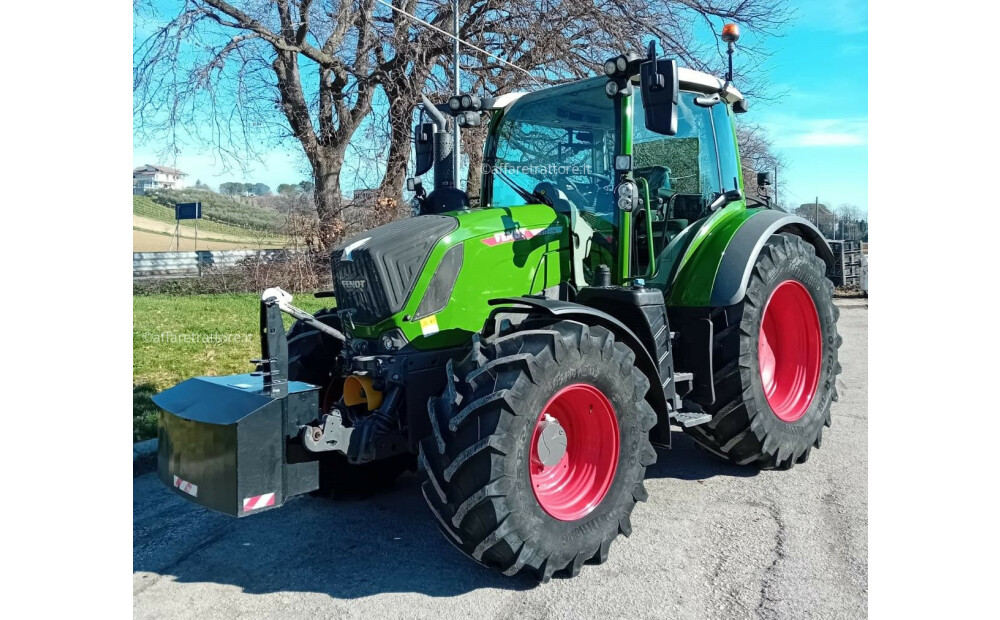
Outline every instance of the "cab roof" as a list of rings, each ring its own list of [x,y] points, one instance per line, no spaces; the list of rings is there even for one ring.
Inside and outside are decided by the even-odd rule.
[[[723,88],[724,82],[716,76],[684,67],[678,67],[678,79],[681,90],[699,92],[707,94],[717,93]],[[501,95],[495,98],[484,101],[484,109],[500,109],[505,108],[528,93],[524,92],[515,92]],[[725,101],[730,104],[745,99],[740,91],[730,84],[725,89],[722,94]],[[598,76],[547,88],[556,88],[570,84],[579,84],[585,82],[603,83],[608,79],[603,76]]]

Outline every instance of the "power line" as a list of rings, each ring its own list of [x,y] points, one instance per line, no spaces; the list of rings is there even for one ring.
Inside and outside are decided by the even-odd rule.
[[[375,1],[419,23],[428,27],[445,36],[455,40],[459,43],[465,45],[485,54],[490,57],[525,74],[534,82],[539,86],[543,86],[530,72],[518,66],[475,45],[461,39],[453,34],[447,32],[422,19],[399,8],[384,0],[377,0]]]

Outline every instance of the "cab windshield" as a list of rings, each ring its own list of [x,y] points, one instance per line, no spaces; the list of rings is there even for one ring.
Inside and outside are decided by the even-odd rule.
[[[556,184],[583,213],[590,213],[614,227],[617,221],[612,192],[614,151],[615,147],[613,101],[604,92],[605,78],[593,78],[525,95],[512,105],[501,120],[487,152],[484,166],[487,206],[513,206],[526,202],[503,177],[530,192],[543,180]],[[707,214],[707,207],[721,191],[739,188],[739,169],[728,108],[724,102],[707,108],[693,104],[697,93],[681,92],[678,110],[678,130],[675,136],[656,134],[645,128],[639,89],[632,98],[634,126],[633,138],[634,176],[646,179],[655,211],[658,197],[663,207],[654,219],[679,219],[691,222]],[[491,174],[493,167],[498,168],[502,174]]]
[[[548,181],[559,187],[580,210],[595,213],[610,220],[613,215],[611,187],[614,144],[614,124],[612,102],[605,93],[602,79],[590,79],[526,95],[514,104],[504,116],[492,141],[493,153],[487,153],[484,166],[490,191],[488,206],[509,206],[523,204],[523,200],[502,176],[531,192],[541,182]],[[493,167],[502,174],[492,174]]]

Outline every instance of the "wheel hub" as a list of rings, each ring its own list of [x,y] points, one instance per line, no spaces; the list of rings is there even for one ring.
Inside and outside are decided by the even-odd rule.
[[[604,498],[611,486],[617,466],[619,454],[619,430],[616,414],[609,400],[598,388],[588,384],[579,383],[562,388],[546,403],[536,422],[530,444],[529,474],[534,494],[541,508],[552,517],[565,521],[578,520],[593,511]]]
[[[561,461],[566,452],[567,441],[565,432],[558,420],[545,412],[538,424],[539,428],[538,438],[535,447],[539,462],[544,467],[553,467]]]
[[[780,283],[771,294],[764,309],[758,340],[758,367],[765,396],[775,416],[785,422],[793,422],[801,418],[809,408],[817,388],[821,365],[822,343],[821,331],[816,307],[811,295],[802,283],[790,279]]]

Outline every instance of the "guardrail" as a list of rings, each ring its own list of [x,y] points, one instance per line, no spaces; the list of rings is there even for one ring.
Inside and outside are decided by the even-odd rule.
[[[286,260],[290,256],[290,251],[279,249],[265,249],[261,250],[238,250],[179,252],[133,252],[133,278],[170,278],[200,276],[204,271],[212,268],[234,266],[244,259],[253,258],[267,262]]]

